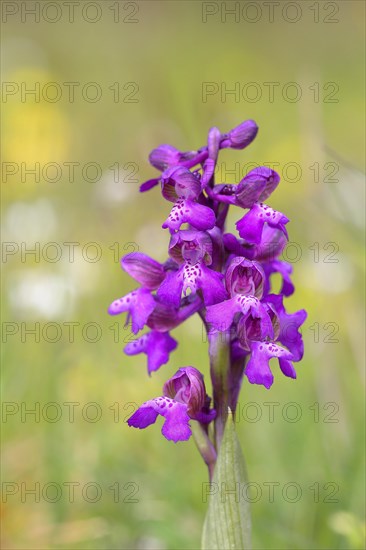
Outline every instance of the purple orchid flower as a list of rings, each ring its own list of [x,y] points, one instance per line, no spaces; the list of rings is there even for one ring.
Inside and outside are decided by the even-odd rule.
[[[283,296],[272,294],[266,297],[266,302],[272,304],[274,306],[279,318],[279,325],[280,329],[278,337],[278,341],[288,348],[294,357],[294,361],[299,361],[303,358],[304,348],[302,337],[299,329],[305,321],[307,317],[307,312],[303,309],[291,314],[287,313],[283,304]]]
[[[238,320],[242,318],[246,319],[250,315],[256,319],[260,319],[262,324],[268,327],[272,326],[271,320],[266,309],[260,301],[255,296],[239,294],[228,300],[207,307],[206,321],[210,324],[217,330],[224,331],[228,330],[234,322],[234,317],[239,314]]]
[[[215,417],[215,411],[207,408],[208,401],[202,374],[198,370],[193,367],[185,367],[178,370],[176,374],[164,384],[162,396],[146,402],[128,419],[128,426],[143,429],[154,423],[159,415],[163,416],[165,419],[162,430],[164,437],[175,442],[189,440],[191,433],[190,420],[196,420],[203,424],[211,422]]]
[[[171,440],[175,442],[188,440],[192,433],[189,423],[190,419],[187,412],[187,405],[181,402],[176,401],[167,397],[162,396],[148,401],[142,404],[140,408],[128,419],[127,424],[132,427],[143,429],[154,423],[159,415],[163,416],[165,420],[162,430],[162,433],[167,440]]]
[[[285,226],[290,220],[280,212],[277,211],[262,203],[255,203],[247,214],[235,224],[240,236],[250,243],[259,244],[261,241],[263,228],[265,223],[273,227],[280,229],[285,235],[287,238],[287,232]]]

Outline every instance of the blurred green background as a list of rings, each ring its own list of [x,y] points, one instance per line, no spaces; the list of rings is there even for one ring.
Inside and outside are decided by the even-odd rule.
[[[305,306],[309,315],[303,330],[306,351],[295,382],[280,375],[274,364],[275,383],[270,391],[243,383],[237,427],[252,483],[253,544],[256,549],[298,549],[363,548],[364,486],[364,331],[363,303],[364,161],[363,47],[364,35],[364,2],[280,2],[272,13],[264,2],[78,2],[71,8],[64,2],[3,2],[2,234],[3,238],[2,511],[3,549],[57,548],[198,549],[206,506],[203,496],[207,474],[193,441],[175,445],[160,436],[160,422],[143,432],[128,429],[125,420],[137,404],[160,394],[163,382],[181,366],[193,364],[208,376],[207,347],[200,322],[194,318],[172,333],[180,342],[169,363],[148,379],[145,356],[124,357],[122,350],[130,335],[121,318],[110,318],[106,313],[109,302],[134,288],[134,282],[119,268],[118,258],[136,249],[164,261],[169,236],[160,227],[170,208],[156,190],[140,196],[137,185],[157,173],[147,162],[148,152],[159,143],[170,143],[185,151],[204,145],[208,128],[215,125],[225,132],[247,118],[256,119],[260,129],[256,141],[243,152],[223,151],[220,160],[218,181],[238,182],[249,163],[276,163],[283,181],[268,204],[288,214],[291,245],[286,254],[293,264],[296,294],[285,302],[290,312]],[[38,3],[39,21],[27,12]],[[229,229],[241,214],[231,214]],[[274,499],[269,498],[269,484],[274,484]],[[34,167],[39,177],[25,171]],[[236,15],[226,14],[234,6]]]

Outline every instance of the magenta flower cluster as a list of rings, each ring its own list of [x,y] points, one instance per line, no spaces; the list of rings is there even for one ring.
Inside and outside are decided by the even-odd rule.
[[[130,253],[121,260],[122,268],[139,283],[140,287],[110,304],[109,313],[114,315],[126,312],[136,335],[146,326],[149,330],[125,347],[126,355],[146,354],[149,375],[166,363],[178,344],[169,332],[193,315],[198,313],[207,329],[209,341],[214,342],[220,336],[229,350],[230,364],[226,374],[231,408],[235,407],[244,374],[251,383],[270,388],[274,378],[268,361],[277,357],[280,369],[286,377],[297,378],[293,363],[300,361],[303,355],[303,343],[299,328],[307,317],[304,310],[288,314],[282,301],[295,291],[291,279],[291,266],[279,258],[287,242],[287,217],[264,203],[279,184],[280,176],[268,167],[260,167],[250,171],[238,184],[214,183],[219,151],[225,148],[243,149],[251,143],[259,130],[253,120],[247,120],[226,134],[213,127],[209,130],[207,145],[196,151],[182,152],[169,145],[162,145],[152,151],[149,157],[150,163],[162,173],[141,185],[142,193],[160,184],[163,198],[172,203],[171,212],[161,227],[169,230],[170,238],[167,261],[162,265],[143,253]],[[220,401],[220,388],[214,379],[214,408],[210,408],[212,400],[207,396],[202,374],[192,366],[180,369],[164,386],[162,396],[144,403],[128,420],[130,427],[145,428],[154,422],[159,414],[165,418],[162,432],[167,439],[176,441],[189,439],[191,433],[190,420],[197,420],[207,430],[207,425],[218,414],[216,401]],[[237,235],[225,232],[225,224],[230,204],[245,211],[236,223]],[[280,294],[271,292],[271,276],[278,272],[283,280]]]

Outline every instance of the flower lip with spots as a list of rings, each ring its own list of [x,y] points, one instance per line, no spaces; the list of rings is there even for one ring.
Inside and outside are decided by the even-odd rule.
[[[179,230],[183,223],[188,223],[195,229],[203,231],[214,228],[216,219],[214,211],[210,208],[206,206],[193,201],[189,199],[184,199],[180,198],[175,203],[167,219],[162,226],[164,229],[168,228],[172,230]]]
[[[260,244],[262,237],[263,228],[265,223],[272,227],[277,228],[282,231],[288,239],[287,231],[285,226],[289,221],[289,219],[281,213],[271,208],[263,203],[255,203],[247,214],[235,224],[240,236],[250,243],[256,244]]]

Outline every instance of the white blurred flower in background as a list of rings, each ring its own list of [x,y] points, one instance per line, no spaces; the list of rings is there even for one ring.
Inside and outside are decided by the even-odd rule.
[[[10,205],[6,210],[2,227],[3,241],[23,241],[31,243],[47,240],[53,237],[58,227],[58,222],[56,210],[50,199],[40,198],[31,203],[18,201]]]
[[[73,312],[75,301],[76,289],[72,281],[61,275],[50,272],[43,269],[28,269],[15,271],[9,283],[8,297],[10,305],[15,314],[21,318],[32,318],[35,316],[50,319],[59,319],[69,315]]]
[[[21,318],[39,317],[49,319],[59,319],[72,314],[75,310],[79,298],[94,291],[99,281],[100,271],[99,259],[95,262],[89,260],[90,256],[86,255],[81,244],[71,249],[58,239],[59,222],[55,206],[50,200],[42,198],[28,203],[18,201],[9,206],[6,210],[2,227],[3,241],[5,276],[9,304],[15,315]]]

